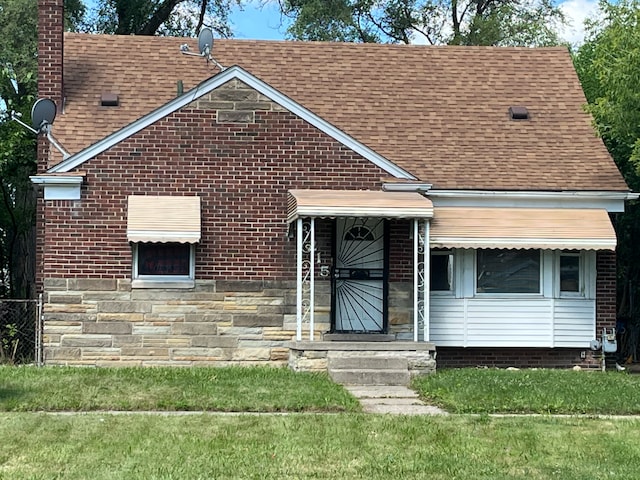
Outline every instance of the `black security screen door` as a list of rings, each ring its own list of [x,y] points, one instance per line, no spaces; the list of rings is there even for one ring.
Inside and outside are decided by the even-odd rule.
[[[334,332],[355,333],[381,333],[387,330],[387,281],[388,261],[386,236],[387,236],[386,220],[377,218],[340,218],[335,221],[334,265],[332,285],[332,328]]]

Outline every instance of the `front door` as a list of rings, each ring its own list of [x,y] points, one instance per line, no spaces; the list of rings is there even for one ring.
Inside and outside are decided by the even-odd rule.
[[[334,246],[334,256],[335,262],[332,281],[332,328],[333,332],[354,333],[382,333],[387,331],[387,274],[388,268],[386,239],[387,233],[386,220],[378,218],[338,218],[335,223]]]

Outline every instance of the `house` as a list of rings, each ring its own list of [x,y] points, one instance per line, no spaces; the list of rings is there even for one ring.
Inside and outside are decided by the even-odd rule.
[[[594,365],[590,342],[616,323],[616,239],[611,219],[632,195],[591,124],[579,82],[566,48],[449,47],[215,40],[213,60],[180,53],[185,43],[193,53],[199,50],[193,39],[63,33],[62,0],[39,0],[39,96],[54,99],[59,111],[51,132],[69,154],[64,157],[42,137],[39,146],[39,172],[31,180],[41,188],[38,213],[38,282],[45,296],[45,363],[77,365],[175,365],[249,363],[288,364],[297,369],[325,369],[335,352],[369,355],[392,353],[406,359],[415,372],[432,370],[436,351],[438,366],[487,365],[546,366]]]

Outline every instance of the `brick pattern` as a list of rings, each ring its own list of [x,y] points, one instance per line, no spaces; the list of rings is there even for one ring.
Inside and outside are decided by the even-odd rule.
[[[55,102],[59,113],[63,108],[63,44],[64,22],[64,11],[63,0],[38,0],[38,97],[43,98],[50,98]]]
[[[379,189],[382,171],[378,168],[288,112],[255,111],[256,124],[215,123],[216,112],[200,110],[189,107],[173,114],[83,165],[87,174],[80,201],[47,201],[47,216],[45,226],[44,277],[51,278],[87,276],[93,278],[129,278],[131,269],[131,249],[126,239],[126,200],[128,195],[200,195],[202,202],[202,238],[196,249],[196,279],[293,279],[295,274],[295,242],[287,239],[287,189],[295,188]]]
[[[530,348],[472,348],[438,347],[436,357],[438,368],[489,367],[508,368],[506,367],[527,368],[543,367],[548,368],[570,368],[577,365],[582,368],[593,369],[600,368],[600,359],[597,357],[598,353],[587,349],[568,349],[564,348],[558,349]],[[585,352],[586,358],[581,359],[581,352]]]
[[[616,284],[617,280],[616,261],[616,252],[604,251],[597,252],[596,265],[597,272],[596,291],[596,337],[599,337],[603,328],[610,328],[615,327],[617,310],[616,303],[616,297],[617,289]]]

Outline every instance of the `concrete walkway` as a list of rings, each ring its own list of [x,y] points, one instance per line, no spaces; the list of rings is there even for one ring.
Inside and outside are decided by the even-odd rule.
[[[364,411],[368,413],[380,413],[410,415],[446,415],[448,413],[435,406],[426,405],[419,399],[417,393],[404,386],[373,386],[351,385],[343,385],[347,390],[358,399],[362,406]]]

